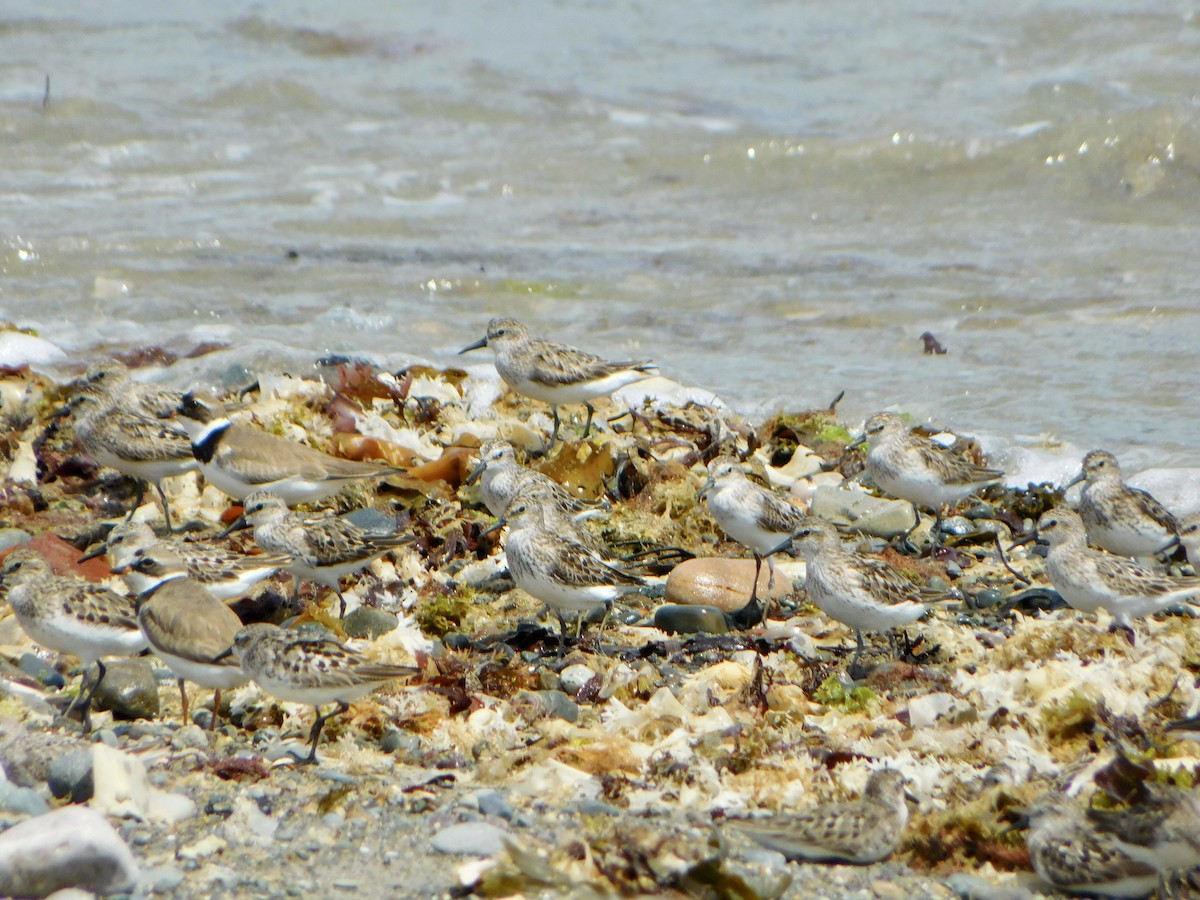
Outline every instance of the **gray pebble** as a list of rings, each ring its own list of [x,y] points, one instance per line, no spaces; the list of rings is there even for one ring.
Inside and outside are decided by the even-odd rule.
[[[374,534],[393,534],[397,528],[395,516],[372,507],[365,507],[353,511],[341,517],[344,521],[348,521],[367,532]]]
[[[209,745],[209,736],[205,730],[193,724],[177,729],[171,737],[171,745],[176,750],[191,749],[206,750]]]
[[[380,743],[381,750],[386,753],[399,753],[409,756],[419,753],[422,747],[422,743],[419,736],[410,732],[397,729],[388,732],[382,739]]]
[[[24,543],[31,539],[31,535],[23,530],[15,528],[2,528],[0,531],[0,552],[6,550]]]
[[[107,672],[95,695],[94,707],[101,710],[111,710],[116,719],[156,719],[160,713],[160,701],[157,682],[149,664],[140,660],[122,660],[107,663]]]
[[[483,815],[493,816],[507,820],[511,820],[514,814],[514,810],[505,797],[499,791],[491,790],[485,790],[479,792],[476,796],[480,811]]]
[[[138,885],[139,892],[146,893],[166,893],[174,890],[182,884],[185,874],[183,870],[177,866],[163,865],[144,870]]]
[[[103,894],[128,890],[139,880],[138,866],[129,848],[103,815],[86,807],[69,806],[23,822],[0,834],[0,894],[27,897],[44,897],[62,888],[79,887]]]
[[[659,607],[655,612],[653,623],[655,627],[672,634],[678,633],[687,634],[695,633],[726,634],[730,631],[727,615],[717,607],[698,605],[676,605],[668,604]]]
[[[22,814],[36,817],[45,814],[49,811],[48,804],[36,790],[15,785],[5,779],[0,781],[0,811]]]
[[[1035,896],[1028,890],[1019,886],[1003,887],[992,884],[977,876],[963,871],[949,876],[945,882],[948,887],[965,900],[1026,900]]]
[[[974,604],[977,608],[982,609],[997,605],[1003,601],[1003,595],[999,590],[989,588],[979,591],[974,597]]]
[[[82,803],[91,798],[94,789],[93,780],[93,754],[90,748],[70,752],[54,758],[50,763],[47,782],[53,797],[60,798],[69,797],[72,803]]]
[[[354,638],[373,638],[394,630],[398,625],[398,617],[386,611],[371,607],[361,606],[348,613],[343,621],[343,628],[348,636]]]
[[[45,660],[35,654],[26,652],[18,659],[18,668],[23,672],[37,679],[39,683],[45,686],[59,689],[65,686],[65,678]]]
[[[502,840],[506,832],[496,826],[483,822],[473,822],[450,826],[439,831],[432,837],[432,847],[439,852],[449,854],[483,856],[490,857],[500,853],[505,849]]]

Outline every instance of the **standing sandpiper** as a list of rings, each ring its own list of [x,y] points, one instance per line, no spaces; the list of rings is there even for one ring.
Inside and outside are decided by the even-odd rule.
[[[940,526],[945,509],[965,499],[983,487],[1002,479],[1003,470],[978,466],[954,451],[912,431],[898,415],[880,411],[866,421],[863,435],[849,446],[854,447],[864,442],[868,444],[866,463],[867,470],[878,487],[890,495],[913,503],[919,509],[929,509],[935,513],[936,519],[933,533],[935,543],[940,540]],[[920,523],[919,514],[913,528]]]
[[[485,336],[459,351],[460,354],[488,346],[495,352],[495,365],[502,379],[517,393],[548,403],[552,408],[554,424],[549,446],[553,447],[557,440],[560,423],[558,406],[568,403],[583,403],[588,412],[583,438],[589,435],[594,413],[590,400],[610,395],[619,388],[657,374],[657,369],[650,360],[613,362],[565,344],[536,337],[524,324],[512,318],[495,318],[489,322]]]
[[[1179,537],[1180,525],[1178,519],[1148,492],[1128,486],[1122,479],[1119,463],[1113,454],[1102,450],[1093,450],[1084,457],[1080,474],[1067,483],[1064,490],[1081,481],[1085,482],[1080,498],[1079,511],[1090,541],[1096,546],[1115,554],[1131,557],[1151,556],[1169,547]]]

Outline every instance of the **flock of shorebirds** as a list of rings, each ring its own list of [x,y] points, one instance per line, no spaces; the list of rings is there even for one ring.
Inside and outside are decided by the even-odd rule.
[[[120,362],[94,364],[78,381],[67,407],[80,445],[97,461],[138,480],[139,487],[154,484],[161,500],[168,537],[131,518],[115,526],[91,556],[105,555],[127,581],[129,594],[52,571],[44,559],[22,548],[5,557],[0,574],[18,622],[32,640],[48,650],[76,655],[96,677],[76,698],[85,718],[105,671],[104,658],[151,651],[176,675],[187,721],[186,682],[214,690],[214,724],[221,692],[253,680],[271,696],[316,707],[306,762],[314,762],[323,723],[378,686],[416,670],[374,663],[321,631],[242,623],[226,604],[266,577],[290,572],[295,596],[301,579],[330,587],[346,610],[340,580],[413,539],[404,533],[373,533],[334,513],[296,513],[289,508],[328,499],[353,480],[386,478],[402,469],[341,459],[237,421],[216,402],[135,382]],[[1171,575],[1155,558],[1183,546],[1193,566],[1200,567],[1200,518],[1181,522],[1151,496],[1125,484],[1114,456],[1095,450],[1083,459],[1078,510],[1061,506],[1042,515],[1033,534],[1049,547],[1045,565],[1053,586],[1071,607],[1092,614],[1103,607],[1132,642],[1134,620],[1200,595],[1200,577]],[[768,606],[757,598],[760,569],[778,552],[804,555],[807,598],[824,613],[856,630],[857,644],[849,672],[859,671],[864,632],[887,632],[917,620],[940,600],[886,563],[843,542],[836,528],[752,480],[739,460],[723,455],[710,462],[700,495],[724,533],[753,552],[757,574],[743,620],[765,621]],[[467,481],[478,481],[485,505],[508,530],[503,552],[513,581],[553,611],[565,638],[566,616],[596,613],[643,584],[580,523],[605,507],[582,501],[552,479],[521,464],[511,443],[498,439],[485,444]],[[1056,791],[1030,809],[1028,847],[1037,873],[1058,888],[1117,896],[1145,896],[1165,874],[1200,861],[1200,803],[1196,792],[1156,787],[1144,806],[1116,816],[1092,815]],[[649,361],[614,362],[536,336],[514,319],[493,319],[483,338],[460,351],[491,348],[500,377],[516,392],[549,404],[555,417],[549,448],[560,431],[559,405],[583,403],[588,411],[584,437],[592,429],[593,401],[657,372]],[[936,516],[931,539],[939,541],[943,513],[1005,475],[909,428],[900,417],[882,411],[870,417],[857,444],[866,444],[866,469],[878,490],[915,506]],[[745,834],[794,858],[867,863],[891,854],[907,820],[904,781],[886,768],[873,774],[861,801],[796,813],[778,824],[742,823]],[[262,554],[239,555],[213,542],[175,539],[163,479],[194,470],[238,502]]]

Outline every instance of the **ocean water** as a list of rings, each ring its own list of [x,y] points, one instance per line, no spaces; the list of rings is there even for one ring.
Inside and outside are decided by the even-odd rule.
[[[302,368],[326,353],[354,353],[396,368],[418,360],[448,366],[494,315],[517,315],[539,331],[615,358],[653,357],[668,376],[708,388],[747,413],[824,406],[841,390],[847,420],[887,406],[1009,446],[1109,447],[1135,467],[1196,464],[1200,291],[1200,14],[1187,4],[1092,2],[797,3],[771,0],[610,4],[539,1],[417,3],[212,2],[187,10],[122,1],[96,5],[51,1],[0,13],[0,319],[33,328],[81,360],[113,349],[157,343],[183,352],[200,341],[229,341],[229,351],[171,367],[169,381],[213,380],[238,363]],[[918,335],[931,330],[950,352],[925,357]]]

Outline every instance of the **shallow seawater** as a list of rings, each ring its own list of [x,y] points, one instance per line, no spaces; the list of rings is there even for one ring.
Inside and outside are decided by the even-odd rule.
[[[207,339],[237,342],[247,363],[298,366],[330,352],[360,354],[394,367],[418,360],[450,365],[493,315],[514,314],[543,332],[613,357],[653,357],[667,375],[709,388],[747,412],[825,405],[841,390],[848,420],[887,405],[1001,442],[1036,444],[1042,435],[1115,450],[1136,466],[1193,464],[1200,437],[1195,381],[1200,315],[1196,212],[1200,207],[1200,18],[1173,4],[928,4],[654,3],[617,8],[533,0],[490,6],[463,2],[389,10],[358,0],[330,7],[294,2],[254,6],[221,2],[186,11],[117,2],[94,11],[55,1],[0,19],[0,316],[82,355],[155,342],[182,350]],[[174,373],[176,380],[220,377],[200,359]],[[919,335],[930,330],[950,353],[924,357]]]

